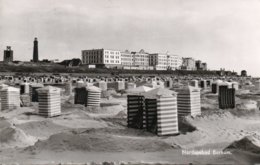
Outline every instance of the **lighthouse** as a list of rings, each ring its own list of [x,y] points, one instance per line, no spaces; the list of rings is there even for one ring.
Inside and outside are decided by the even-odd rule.
[[[38,62],[39,61],[38,56],[38,42],[36,37],[34,40],[33,56],[33,62]]]

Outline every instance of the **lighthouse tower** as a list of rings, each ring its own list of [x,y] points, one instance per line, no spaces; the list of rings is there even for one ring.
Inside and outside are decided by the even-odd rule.
[[[38,62],[39,61],[38,56],[38,42],[36,37],[34,40],[33,56],[33,62]]]

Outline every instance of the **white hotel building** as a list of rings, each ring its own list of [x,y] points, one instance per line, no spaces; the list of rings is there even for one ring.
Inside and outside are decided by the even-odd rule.
[[[131,52],[127,50],[122,52],[121,51],[122,67],[124,69],[131,69],[148,70],[153,70],[153,67],[149,65],[149,60],[150,54],[146,52],[142,49],[138,52]]]
[[[82,53],[82,64],[101,66],[106,66],[104,67],[110,68],[114,67],[126,69],[152,70],[165,70],[170,69],[174,70],[179,69],[182,63],[182,62],[181,58],[177,55],[164,54],[160,53],[156,53],[150,54],[144,51],[143,49],[138,52],[131,52],[127,50],[122,52],[113,50],[103,49],[93,49],[91,50],[83,50]]]
[[[150,66],[153,66],[154,68],[154,70],[165,70],[169,69],[173,70],[180,69],[182,62],[179,57],[178,55],[167,54],[157,53],[153,53],[155,54],[150,54],[149,62]]]
[[[82,50],[82,64],[93,65],[105,66],[108,67],[108,68],[121,66],[121,53],[120,51],[104,49],[92,49],[90,50]]]

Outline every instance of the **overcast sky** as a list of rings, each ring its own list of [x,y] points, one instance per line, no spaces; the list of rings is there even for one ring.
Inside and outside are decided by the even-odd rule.
[[[39,55],[40,59],[59,59],[80,58],[82,49],[105,48],[119,50],[127,50],[137,51],[143,49],[149,52],[159,52],[163,53],[167,51],[185,57],[192,57],[207,62],[210,69],[226,68],[228,70],[234,70],[239,72],[243,69],[247,70],[250,75],[260,76],[260,0],[73,0],[0,0],[0,49],[3,51],[8,44],[13,47],[15,60],[30,60],[32,57],[33,43],[34,37],[38,37],[39,43]],[[3,53],[1,53],[0,58],[3,59]]]

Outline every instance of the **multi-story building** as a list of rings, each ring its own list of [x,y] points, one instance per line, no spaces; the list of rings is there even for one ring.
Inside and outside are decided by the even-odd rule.
[[[150,70],[174,70],[178,69],[189,70],[207,70],[207,64],[200,61],[196,61],[192,58],[182,58],[177,55],[166,53],[154,53],[150,54],[146,52],[142,49],[138,52],[130,51],[126,50],[121,52],[116,50],[100,49],[93,49],[89,50],[82,50],[82,64],[91,65],[95,65],[95,67],[120,68],[127,69]]]
[[[207,70],[207,63],[202,63],[202,70]]]
[[[116,67],[120,67],[121,65],[121,52],[116,50],[100,49],[94,49],[90,50],[82,50],[82,64],[92,65],[96,65],[98,67],[105,67],[109,68]]]
[[[183,58],[179,56],[178,55],[177,62],[178,69],[182,69],[181,68],[183,62]]]
[[[133,62],[134,66],[141,67],[145,67],[143,68],[149,67],[149,53],[147,53],[142,49],[138,52],[132,52],[133,56]]]
[[[196,60],[195,63],[196,68],[197,70],[201,70],[202,66],[202,62],[200,60]]]
[[[147,70],[151,70],[152,68],[149,64],[149,53],[145,52],[142,48],[139,52],[131,52],[127,50],[123,52],[121,52],[121,62],[124,69],[134,69]]]
[[[150,54],[149,63],[150,65],[154,67],[155,70],[169,70],[167,69],[174,70],[179,69],[179,68],[181,65],[178,55],[167,54],[157,53],[153,53],[155,54]]]
[[[153,53],[155,54],[150,54],[149,63],[149,65],[154,67],[155,70],[166,70],[168,65],[168,55],[166,54]]]
[[[203,63],[199,60],[198,60],[194,63],[196,63],[195,66],[196,64],[196,69],[199,70],[207,70],[207,64],[205,63]]]
[[[182,61],[183,59],[181,69],[186,70],[196,70],[195,60],[193,58],[189,57],[187,58],[183,58]]]
[[[7,48],[8,49],[4,50],[4,56],[3,60],[5,63],[12,62],[13,62],[13,50],[11,50],[11,46],[7,46]]]
[[[130,67],[134,65],[133,57],[134,55],[128,50],[124,50],[126,51],[121,52],[121,62],[122,66]]]

